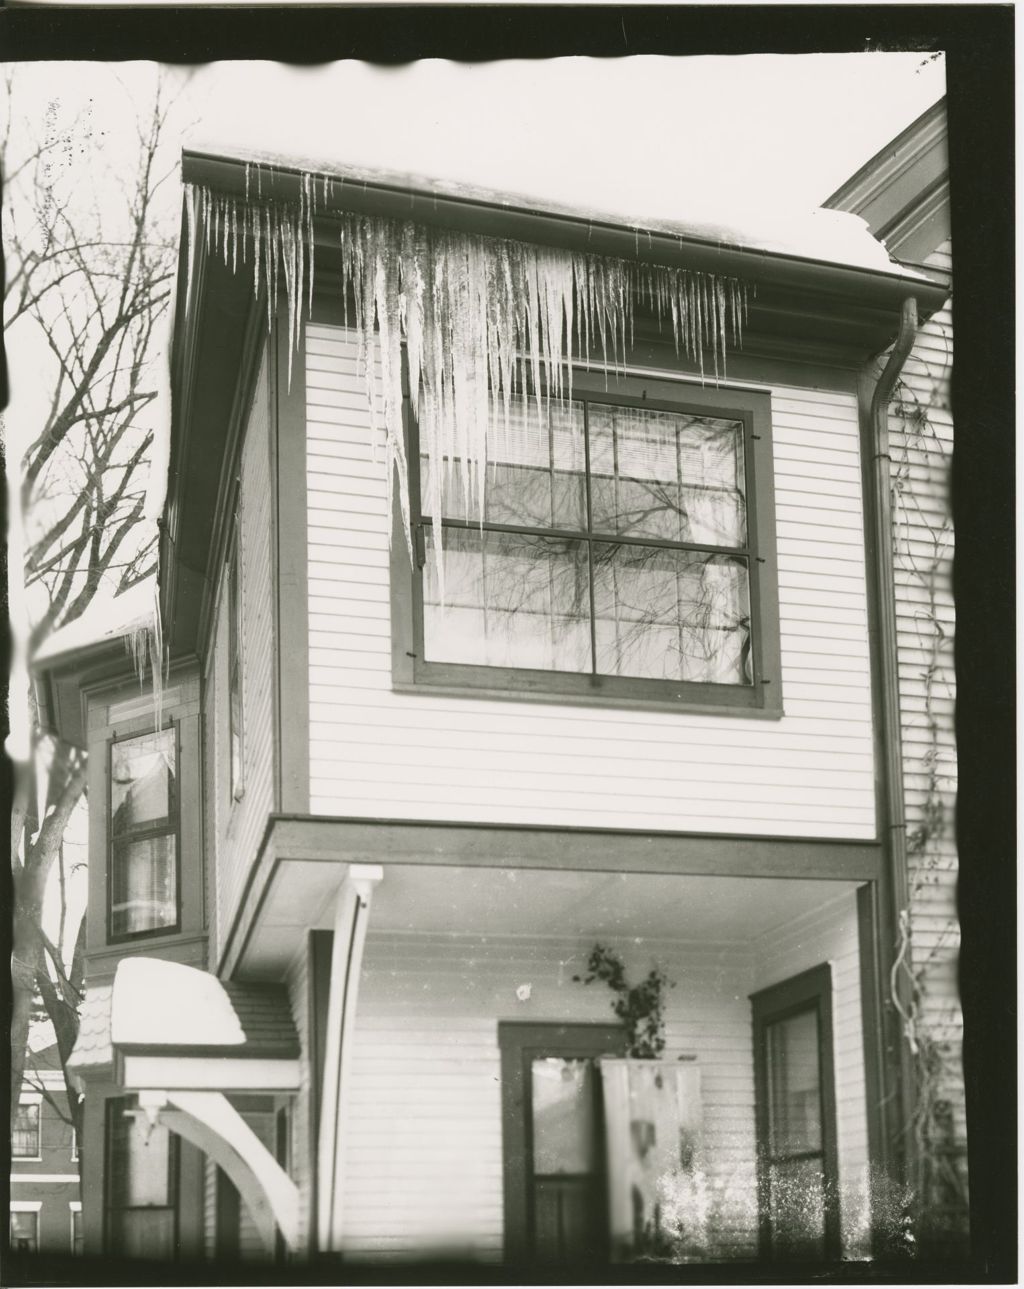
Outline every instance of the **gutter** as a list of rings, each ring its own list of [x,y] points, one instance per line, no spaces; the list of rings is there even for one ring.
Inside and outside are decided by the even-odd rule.
[[[876,984],[883,1068],[881,1113],[885,1119],[884,1141],[880,1145],[883,1155],[894,1164],[895,1180],[902,1182],[909,1176],[908,1155],[912,1147],[907,1130],[912,1109],[913,1075],[902,1030],[901,1008],[908,1002],[906,975],[895,980],[896,964],[904,951],[902,944],[909,901],[909,887],[899,688],[896,594],[892,540],[892,514],[889,439],[889,400],[918,333],[917,299],[908,295],[901,303],[899,331],[885,365],[872,390],[868,423],[870,459],[864,466],[867,507],[870,513],[867,532],[875,618],[876,746],[879,763],[877,786],[879,825],[885,863],[879,903],[879,936]]]
[[[896,308],[912,290],[923,310],[929,314],[943,305],[948,292],[917,275],[841,265],[769,251],[726,245],[661,231],[630,227],[602,220],[520,206],[511,206],[479,198],[437,193],[375,180],[351,179],[329,174],[339,199],[318,199],[318,215],[348,212],[421,222],[496,237],[535,242],[627,260],[700,270],[755,281],[761,280],[792,289],[831,293],[887,309]],[[243,198],[247,196],[246,176],[252,165],[237,159],[187,151],[182,156],[182,182],[206,185],[218,192]],[[299,202],[305,173],[296,168],[260,162],[259,199]]]

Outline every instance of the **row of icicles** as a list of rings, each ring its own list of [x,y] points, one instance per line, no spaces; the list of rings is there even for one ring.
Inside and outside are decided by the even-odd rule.
[[[603,362],[622,367],[632,338],[636,302],[650,306],[660,324],[669,319],[677,353],[686,353],[703,375],[706,352],[716,379],[725,369],[727,340],[740,346],[748,301],[746,284],[735,278],[369,216],[333,213],[339,232],[346,325],[350,298],[375,443],[381,426],[374,358],[375,341],[379,348],[389,512],[396,478],[406,539],[411,543],[408,474],[403,423],[403,344],[413,413],[417,419],[421,450],[431,458],[429,510],[438,515],[442,494],[457,472],[468,518],[483,515],[489,437],[502,415],[507,435],[512,398],[527,369],[541,419],[543,397],[571,397],[573,356],[586,364],[599,345]],[[265,199],[258,167],[247,166],[245,197],[216,193],[204,184],[186,186],[189,233],[186,310],[193,290],[198,231],[201,227],[207,253],[217,252],[230,267],[251,266],[254,293],[265,296],[269,329],[278,292],[283,288],[287,304],[289,367],[300,340],[303,310],[311,312],[314,281],[314,220],[318,208],[334,201],[342,181],[304,173],[297,202]],[[440,539],[434,545],[440,589],[444,583]]]

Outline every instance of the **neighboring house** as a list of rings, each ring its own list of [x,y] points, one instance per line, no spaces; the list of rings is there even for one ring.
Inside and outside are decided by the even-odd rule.
[[[918,888],[923,860],[902,826],[932,807],[916,714],[925,713],[948,748],[949,706],[914,689],[909,578],[900,561],[910,504],[930,478],[913,455],[892,520],[887,450],[890,392],[921,325],[940,327],[948,281],[891,260],[858,219],[829,211],[790,229],[643,224],[391,176],[185,153],[186,204],[173,361],[174,411],[159,583],[167,672],[159,697],[138,687],[119,640],[49,650],[40,667],[40,706],[56,730],[90,752],[91,849],[86,1001],[74,1066],[86,1085],[86,1250],[163,1257],[340,1254],[349,1259],[452,1257],[551,1263],[646,1255],[691,1260],[834,1260],[904,1252],[908,1185],[919,1179],[907,935],[928,951],[939,905]],[[604,985],[582,983],[597,943],[621,958],[628,983],[664,971],[664,1051],[638,1060]],[[558,397],[565,334],[590,351],[573,365],[571,401]]]
[[[949,397],[954,345],[949,300],[920,327],[890,411],[890,474],[894,508],[895,586],[911,937],[908,963],[918,997],[911,1022],[919,1052],[917,1060],[922,1096],[917,1129],[925,1143],[918,1183],[927,1196],[928,1237],[934,1245],[956,1249],[965,1239],[967,1222],[966,1132],[962,1062],[962,1027],[957,980],[959,936],[956,896],[955,794],[953,540],[949,495],[954,428]],[[859,214],[896,260],[948,284],[953,277],[945,100],[925,113],[828,199],[825,205]]]
[[[55,1045],[29,1054],[11,1144],[10,1240],[13,1251],[63,1255],[82,1252],[82,1235],[77,1142],[68,1112],[64,1079]]]

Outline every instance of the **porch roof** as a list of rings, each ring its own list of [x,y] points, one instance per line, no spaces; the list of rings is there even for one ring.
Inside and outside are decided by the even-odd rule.
[[[232,1062],[288,1064],[298,1061],[300,1046],[284,985],[225,982],[210,973],[174,962],[137,956],[120,961],[113,985],[90,989],[82,1009],[79,1035],[70,1063],[77,1070],[112,1064],[119,1057],[185,1058],[198,1064],[210,1058],[230,1058]]]

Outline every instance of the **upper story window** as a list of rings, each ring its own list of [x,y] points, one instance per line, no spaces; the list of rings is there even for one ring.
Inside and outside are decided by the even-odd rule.
[[[17,1110],[12,1135],[12,1157],[16,1159],[39,1159],[41,1155],[40,1114],[40,1103],[36,1101],[21,1101]]]
[[[229,722],[230,784],[232,797],[239,800],[243,791],[243,735],[241,595],[241,558],[240,517],[236,508],[227,566],[228,617],[228,676]]]
[[[609,380],[575,376],[572,402],[513,397],[506,426],[503,406],[491,407],[497,426],[489,442],[484,520],[467,519],[457,468],[442,489],[427,455],[418,450],[417,571],[413,587],[414,672],[412,682],[520,693],[551,693],[604,699],[777,711],[781,702],[772,513],[769,397],[758,392],[701,389],[639,379]],[[443,527],[445,586],[438,585],[434,546]]]
[[[111,938],[166,933],[179,929],[179,910],[177,730],[173,725],[160,731],[117,740],[110,747],[110,825],[109,932]]]

